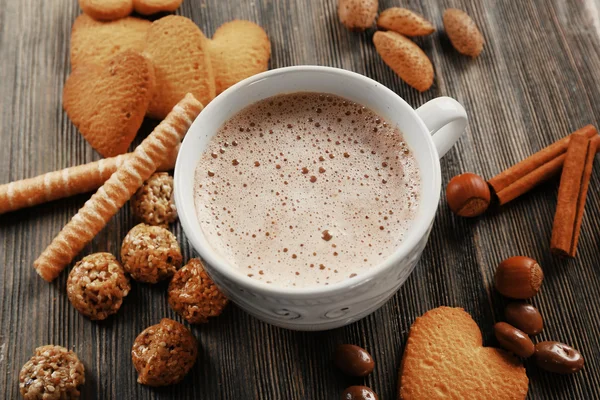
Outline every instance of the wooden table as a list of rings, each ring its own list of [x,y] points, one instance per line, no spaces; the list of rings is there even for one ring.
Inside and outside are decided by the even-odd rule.
[[[0,391],[8,398],[18,398],[18,372],[37,346],[52,343],[74,349],[86,366],[86,382],[82,390],[84,398],[113,399],[186,398],[227,399],[336,399],[347,385],[363,383],[374,388],[383,400],[396,398],[397,373],[409,328],[416,317],[439,305],[464,307],[482,328],[485,344],[496,345],[491,326],[501,319],[506,300],[491,288],[495,266],[504,258],[522,253],[540,261],[546,275],[542,291],[533,301],[545,317],[546,327],[536,340],[560,340],[580,349],[587,361],[584,370],[570,377],[544,373],[527,362],[530,399],[599,399],[600,374],[600,165],[595,165],[577,259],[570,261],[558,260],[549,254],[549,241],[557,194],[557,181],[549,183],[498,211],[479,219],[456,218],[442,199],[428,246],[419,265],[394,298],[374,314],[346,328],[317,333],[292,332],[266,325],[231,305],[219,319],[192,328],[201,345],[200,360],[181,385],[157,390],[137,384],[129,353],[137,333],[164,317],[179,318],[166,304],[166,285],[135,284],[118,315],[96,324],[80,315],[69,303],[65,291],[67,272],[50,285],[37,276],[31,263],[90,196],[84,195],[0,216]],[[441,32],[417,41],[435,64],[434,88],[421,95],[407,86],[378,58],[371,40],[373,32],[351,33],[337,21],[336,0],[186,0],[178,12],[193,19],[208,36],[221,24],[235,18],[251,19],[266,28],[273,45],[271,68],[302,64],[337,66],[361,73],[385,84],[416,107],[437,96],[453,96],[465,106],[470,118],[468,130],[457,146],[441,161],[444,186],[452,176],[469,170],[488,177],[587,123],[598,125],[600,98],[600,0],[484,0],[381,0],[380,9],[401,4],[425,15],[440,29],[443,9],[453,6],[467,10],[479,24],[487,43],[482,55],[474,60],[458,55]],[[77,132],[61,108],[61,92],[69,70],[69,41],[71,25],[80,11],[75,0],[0,0],[0,184],[95,160],[99,157]],[[346,378],[330,364],[333,347],[345,341],[367,347],[378,363],[374,374],[364,380]],[[82,254],[103,250],[118,254],[122,238],[135,223],[127,208],[121,211]],[[174,227],[187,259],[192,255],[179,224]]]

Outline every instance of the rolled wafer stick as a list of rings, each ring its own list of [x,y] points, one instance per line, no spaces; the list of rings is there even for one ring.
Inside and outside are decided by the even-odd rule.
[[[132,157],[134,153],[129,153],[109,158],[82,165],[67,168],[57,171],[47,173],[31,178],[0,185],[0,214],[5,213],[82,193],[86,193],[99,188],[128,158]],[[179,146],[177,146],[161,164],[157,171],[167,171],[173,169],[178,154]]]
[[[48,281],[52,281],[95,236],[129,199],[136,191],[156,170],[158,166],[177,145],[203,107],[191,94],[187,94],[143,142],[137,147],[133,153],[85,204],[49,245],[33,264],[39,275]]]

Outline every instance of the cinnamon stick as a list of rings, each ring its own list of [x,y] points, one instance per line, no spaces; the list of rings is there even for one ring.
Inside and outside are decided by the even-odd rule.
[[[504,171],[489,180],[488,183],[497,196],[499,204],[503,205],[527,192],[542,182],[558,174],[562,167],[568,147],[572,137],[576,134],[590,138],[598,134],[595,127],[591,125],[587,125],[568,136],[554,143]]]
[[[575,257],[579,235],[591,173],[599,139],[597,136],[592,139],[582,134],[574,134],[568,148],[561,177],[556,211],[554,219],[551,241],[551,251],[555,254],[564,256]]]
[[[99,188],[127,159],[132,157],[133,152],[121,155],[44,174],[31,178],[0,185],[0,214],[5,213],[82,193],[86,193]],[[163,163],[159,166],[158,171],[167,171],[173,169],[179,148],[177,147]]]

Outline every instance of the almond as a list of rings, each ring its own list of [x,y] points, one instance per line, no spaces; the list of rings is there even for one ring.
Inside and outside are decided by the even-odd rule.
[[[422,49],[409,39],[398,33],[390,31],[386,32],[379,31],[374,34],[373,41],[377,51],[380,55],[385,63],[409,85],[421,92],[428,90],[433,83],[434,74],[433,65]]]
[[[481,33],[472,19],[468,14],[460,9],[446,9],[443,15],[443,23],[447,34],[454,48],[460,53],[475,58],[481,53],[484,43],[484,39]]]
[[[435,31],[434,25],[422,16],[408,9],[396,7],[392,7],[382,12],[378,18],[377,25],[380,29],[389,30],[396,32],[409,37],[429,35]]]
[[[341,23],[351,30],[364,30],[370,28],[374,23],[377,14],[378,6],[378,0],[338,0],[338,15]]]

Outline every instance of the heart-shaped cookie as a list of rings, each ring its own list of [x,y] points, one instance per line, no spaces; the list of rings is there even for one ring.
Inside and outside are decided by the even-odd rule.
[[[141,125],[150,101],[155,83],[153,67],[150,61],[142,55],[132,50],[127,50],[115,56],[106,64],[100,65],[92,63],[83,64],[74,70],[67,80],[63,93],[63,106],[69,117],[92,147],[105,157],[112,157],[126,152]]]
[[[72,28],[70,47],[70,56],[72,69],[83,63],[105,64],[111,57],[122,51],[129,49],[135,50],[141,52],[145,46],[145,40],[148,29],[151,25],[151,22],[140,18],[128,17],[114,21],[108,22],[97,21],[85,14],[81,14],[75,21]]]
[[[208,104],[215,96],[215,84],[212,67],[207,48],[208,40],[194,22],[186,17],[172,15],[160,19],[153,22],[146,37],[146,46],[145,53],[148,54],[155,67],[156,89],[147,112],[148,116],[158,119],[164,119],[171,109],[189,92],[204,105]]]
[[[271,51],[271,46],[268,36],[262,28],[253,22],[242,20],[234,20],[220,26],[214,34],[209,46],[211,59],[215,76],[217,94],[243,79],[267,70]]]
[[[424,399],[492,399],[496,400],[509,399],[525,399],[528,391],[528,380],[524,368],[518,360],[503,350],[482,346],[482,336],[478,326],[468,313],[460,308],[440,307],[429,311],[415,321],[411,327],[403,358],[400,372],[399,399],[411,400]]]

